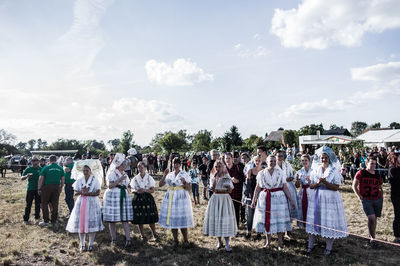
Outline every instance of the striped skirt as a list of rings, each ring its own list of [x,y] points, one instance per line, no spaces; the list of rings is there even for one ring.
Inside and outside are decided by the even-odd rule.
[[[179,189],[174,191],[170,191],[170,189],[168,189],[162,203],[159,219],[159,225],[164,228],[173,229],[177,229],[193,227],[194,225],[193,213],[192,208],[190,196],[187,190],[183,189]],[[170,195],[172,195],[171,202],[171,206],[170,203]]]
[[[271,192],[271,204],[270,227],[270,231],[266,232],[265,224],[266,202],[266,192],[260,191],[254,216],[253,221],[253,229],[258,233],[269,233],[267,234],[282,233],[287,231],[291,231],[291,223],[287,199],[285,194],[283,191]]]
[[[120,188],[116,187],[112,189],[107,189],[104,194],[103,201],[103,207],[102,211],[103,215],[103,222],[120,222],[124,221],[124,222],[133,220],[133,210],[131,200],[128,192],[126,189],[126,195],[123,201],[122,208],[122,213],[121,215],[120,194]]]
[[[225,237],[231,237],[236,235],[238,229],[237,228],[234,205],[231,198],[229,194],[213,194],[210,199],[207,208],[203,225],[203,233],[208,236]]]

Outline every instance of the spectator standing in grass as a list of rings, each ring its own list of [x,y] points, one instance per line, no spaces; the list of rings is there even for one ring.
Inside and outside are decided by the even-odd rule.
[[[153,235],[152,241],[157,239],[155,225],[158,221],[158,213],[156,204],[152,194],[155,190],[155,182],[152,176],[146,171],[146,167],[143,162],[139,162],[138,165],[139,174],[133,177],[130,183],[130,186],[133,192],[132,203],[134,214],[132,224],[138,224],[140,231],[142,240],[146,240],[144,232],[144,224],[149,224]]]
[[[391,200],[393,205],[394,213],[393,229],[395,238],[394,241],[396,243],[400,243],[400,152],[397,152],[392,154],[391,159],[391,164],[392,166],[389,171],[389,180],[391,187]]]
[[[178,237],[178,229],[180,229],[184,239],[184,243],[188,244],[188,228],[193,227],[194,225],[193,214],[190,196],[189,194],[191,182],[191,178],[186,172],[181,170],[182,164],[180,158],[174,158],[172,162],[173,171],[169,173],[169,169],[166,169],[158,185],[161,187],[168,183],[168,189],[163,200],[160,213],[159,221],[159,225],[164,228],[171,229],[173,236],[175,245],[179,244]]]
[[[235,209],[229,194],[234,187],[225,165],[221,160],[217,160],[214,164],[214,170],[215,174],[213,174],[210,180],[211,184],[211,188],[214,192],[209,201],[206,212],[203,225],[203,234],[210,236],[214,236],[218,238],[218,243],[216,247],[217,250],[223,247],[222,238],[225,240],[225,250],[228,252],[232,252],[229,243],[230,237],[236,236],[237,230],[237,225],[235,217]]]
[[[50,221],[49,214],[49,202],[52,206],[51,217],[51,222],[54,226],[58,217],[58,211],[59,197],[65,182],[64,173],[63,168],[57,164],[57,158],[54,154],[49,157],[50,164],[41,169],[40,176],[38,184],[38,193],[41,197],[41,204],[43,216],[43,222],[39,223],[39,225],[44,226],[48,225]]]
[[[69,214],[68,217],[70,215],[74,206],[74,192],[73,183],[76,181],[73,179],[71,179],[71,172],[74,166],[74,163],[71,157],[67,157],[65,161],[65,165],[64,169],[65,175],[65,186],[64,190],[65,194],[65,201],[67,205],[69,210]]]
[[[38,183],[40,175],[41,167],[39,167],[39,161],[37,157],[33,157],[31,161],[33,165],[25,169],[20,180],[24,180],[28,179],[27,187],[25,212],[23,218],[23,222],[24,224],[28,223],[32,205],[34,199],[35,203],[35,208],[34,217],[37,222],[40,218],[40,209],[41,199],[38,193]]]
[[[79,161],[76,163],[72,171],[72,179],[77,181],[73,182],[73,187],[76,196],[78,196],[73,209],[67,223],[66,230],[71,233],[78,233],[80,241],[80,250],[81,252],[85,250],[85,243],[86,235],[90,236],[89,237],[88,251],[92,251],[96,232],[102,231],[104,228],[102,221],[101,210],[101,206],[99,198],[100,191],[103,178],[103,169],[100,162],[101,161],[89,159]]]
[[[332,149],[324,145],[316,151],[312,165],[312,172],[310,178],[310,188],[314,190],[313,196],[309,198],[307,216],[306,232],[309,234],[309,237],[307,253],[311,253],[314,247],[315,241],[315,236],[318,235],[326,239],[326,248],[324,254],[329,255],[331,254],[333,243],[335,239],[348,237],[346,218],[342,198],[338,189],[341,184],[343,179],[339,171],[340,164]],[[330,230],[334,229],[339,231]]]
[[[211,175],[211,171],[213,170],[214,164],[217,159],[219,159],[219,152],[216,150],[214,149],[210,151],[210,154],[211,158],[208,162],[207,167],[207,175],[208,179],[209,179]],[[209,196],[210,198],[213,192],[209,189]],[[210,184],[209,185],[210,187]]]
[[[293,183],[294,178],[293,169],[290,163],[285,161],[284,158],[284,151],[280,149],[277,153],[277,162],[276,166],[283,171],[283,172],[286,176],[286,185],[290,191],[291,197],[295,204],[294,206],[290,206],[290,217],[296,219],[298,218],[297,207],[297,191],[294,184]]]
[[[116,223],[121,221],[125,234],[125,247],[131,246],[130,229],[128,222],[133,220],[133,210],[131,200],[127,188],[131,182],[125,171],[126,167],[130,162],[125,159],[125,154],[117,153],[114,158],[107,173],[107,177],[106,178],[108,187],[104,194],[103,201],[103,218],[104,222],[109,222],[109,226],[111,237],[111,245],[116,244]]]
[[[266,243],[264,247],[269,247],[271,243],[271,234],[278,234],[278,248],[280,251],[283,247],[283,236],[285,232],[291,231],[291,225],[288,202],[294,207],[295,203],[292,199],[290,192],[286,184],[286,176],[280,168],[276,166],[276,157],[270,154],[267,158],[267,168],[260,171],[257,175],[257,184],[251,205],[255,210],[253,226],[257,233],[266,233]]]
[[[189,174],[191,178],[191,188],[193,196],[194,201],[196,205],[199,204],[200,204],[199,197],[199,177],[200,175],[199,170],[197,166],[197,162],[195,161],[193,161],[191,165],[191,170],[190,168]]]
[[[24,171],[28,166],[28,161],[25,156],[22,156],[19,162],[20,172],[21,176],[22,176]]]
[[[371,239],[371,247],[375,248],[377,246],[375,240],[374,242],[375,237],[377,222],[377,218],[381,216],[381,214],[383,203],[382,178],[376,170],[376,166],[377,162],[375,157],[369,157],[366,162],[366,170],[359,170],[356,174],[353,183],[353,190],[360,201],[362,205],[364,211],[368,218],[368,226],[369,232]]]
[[[301,187],[300,191],[299,191],[297,196],[298,210],[298,219],[305,222],[307,221],[307,214],[309,198],[312,197],[310,186],[310,182],[311,168],[310,166],[311,158],[308,154],[303,154],[301,157],[301,163],[303,167],[298,171],[297,171],[295,175],[296,181],[295,186],[297,188]],[[301,228],[305,228],[305,223],[297,222],[297,225]]]
[[[237,165],[233,164],[233,157],[232,153],[228,152],[224,154],[224,156],[226,167],[229,174],[231,176],[234,187],[231,192],[230,194],[233,201],[233,204],[235,209],[236,219],[237,225],[239,225],[240,217],[241,205],[242,207],[241,201],[242,197],[243,183],[245,178],[243,172],[243,168],[241,168]]]
[[[260,155],[258,155],[253,158],[253,162],[251,163],[254,163],[255,167],[247,171],[246,185],[244,191],[245,200],[245,204],[247,208],[247,215],[246,224],[247,226],[246,239],[249,239],[251,237],[251,233],[253,226],[253,221],[255,209],[251,207],[251,205],[257,183],[257,179],[256,178],[259,172],[263,169]]]
[[[202,162],[199,167],[199,175],[200,173],[203,189],[202,187],[203,195],[203,200],[208,200],[207,193],[208,183],[209,179],[207,175],[207,164],[209,160],[207,156],[205,155],[204,155],[201,160]]]

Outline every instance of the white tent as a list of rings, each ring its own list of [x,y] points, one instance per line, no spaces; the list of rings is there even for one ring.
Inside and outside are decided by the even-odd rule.
[[[376,129],[372,130],[369,130],[358,136],[357,139],[365,141],[364,142],[364,146],[369,146],[386,147],[392,143],[400,143],[400,129]]]

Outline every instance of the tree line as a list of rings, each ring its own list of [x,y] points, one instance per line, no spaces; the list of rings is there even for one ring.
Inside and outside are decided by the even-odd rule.
[[[31,150],[78,150],[78,154],[84,154],[88,150],[94,155],[98,155],[105,152],[121,152],[126,153],[129,148],[133,147],[143,154],[153,152],[160,153],[164,152],[168,154],[172,152],[205,152],[213,149],[217,149],[222,151],[243,150],[254,151],[258,145],[264,144],[269,148],[279,148],[283,143],[291,146],[298,145],[298,136],[309,135],[316,135],[318,131],[322,134],[325,130],[323,124],[314,124],[306,125],[297,130],[286,130],[282,128],[277,129],[283,131],[283,139],[275,142],[265,142],[268,132],[263,136],[251,135],[247,138],[243,139],[239,131],[238,127],[234,125],[220,137],[214,137],[211,131],[205,129],[201,130],[194,134],[190,134],[183,129],[176,132],[168,131],[161,133],[157,133],[152,139],[149,145],[141,147],[134,142],[134,133],[130,130],[123,132],[121,138],[110,139],[106,142],[94,139],[88,140],[65,139],[61,138],[49,144],[46,140],[38,139],[32,139],[26,142],[20,141],[16,143],[16,136],[0,128],[0,156],[12,154],[24,154],[29,155]],[[381,123],[368,124],[361,121],[354,121],[348,134],[357,138],[364,130],[369,129],[381,128]],[[400,129],[400,123],[396,122],[392,122],[388,127],[395,129]],[[333,130],[344,129],[344,127],[333,124],[326,129]]]

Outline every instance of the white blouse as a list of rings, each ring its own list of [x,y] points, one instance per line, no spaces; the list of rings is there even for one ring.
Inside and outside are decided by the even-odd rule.
[[[116,169],[110,173],[107,178],[107,183],[109,184],[111,182],[115,182],[120,178],[123,176],[125,176],[125,180],[124,178],[119,184],[127,187],[129,185],[130,181],[130,180],[126,173],[122,173],[117,169]]]
[[[309,183],[308,182],[306,179],[307,176],[310,176],[311,178],[311,171],[312,173],[311,166],[307,172],[304,167],[302,168],[296,172],[295,176],[296,180],[297,178],[300,179],[301,184],[305,185]]]
[[[187,183],[191,183],[191,178],[186,172],[182,171],[181,171],[176,175],[175,176],[175,171],[172,171],[166,176],[165,181],[168,185],[173,187],[176,186],[183,186],[183,184],[181,180],[179,180],[183,177]]]
[[[343,183],[342,182],[343,177],[335,167],[331,165],[329,165],[327,169],[323,173],[322,166],[320,166],[312,171],[310,178],[311,179],[311,183],[317,183],[319,178],[326,178],[326,181],[330,183],[339,185]]]
[[[130,183],[131,188],[135,190],[144,189],[149,189],[153,187],[155,187],[155,182],[152,176],[151,176],[147,173],[144,174],[146,175],[142,178],[140,174],[140,173],[133,178],[132,179]]]
[[[262,188],[272,189],[275,188],[282,188],[284,183],[285,185],[286,183],[286,176],[283,171],[276,167],[275,167],[273,172],[272,175],[269,173],[268,169],[264,169],[260,171],[257,175],[256,180],[257,178],[257,184]]]
[[[290,163],[289,163],[285,161],[282,162],[282,166],[281,168],[278,164],[278,161],[275,168],[277,168],[277,167],[282,170],[286,177],[286,178],[291,177],[293,177],[293,169]]]
[[[229,186],[232,190],[234,187],[231,177],[229,174],[227,174],[225,175],[220,177],[212,176],[210,179],[211,186],[214,182],[214,180],[218,178],[218,179],[217,184],[216,182],[215,190],[228,191],[228,189],[226,186],[226,185],[230,185]]]
[[[91,193],[95,192],[101,189],[101,186],[99,180],[92,176],[91,175],[86,183],[86,181],[84,176],[74,182],[73,187],[74,191],[81,192],[83,188],[89,188],[88,192]]]

